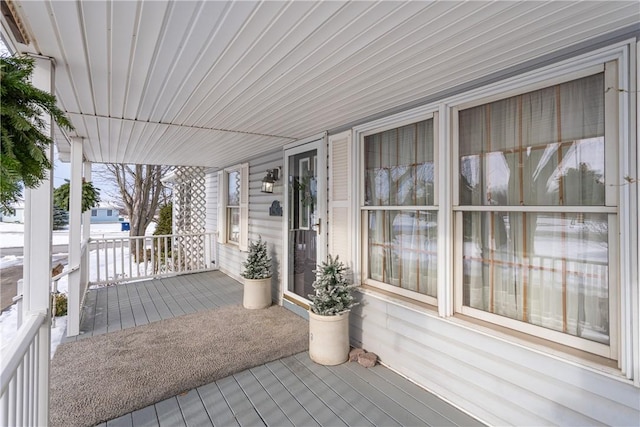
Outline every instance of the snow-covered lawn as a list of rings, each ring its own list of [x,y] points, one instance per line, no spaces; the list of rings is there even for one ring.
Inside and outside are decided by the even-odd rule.
[[[0,222],[0,248],[24,247],[24,224],[18,223],[6,223]],[[121,223],[107,223],[105,224],[91,224],[91,230],[90,235],[95,238],[112,237],[124,237],[128,236],[128,232],[121,231]],[[67,228],[62,230],[54,230],[52,233],[52,245],[59,245],[68,244],[69,236],[69,232]],[[156,223],[152,223],[149,227],[146,234],[152,234]]]
[[[4,352],[5,348],[10,346],[17,333],[17,309],[15,304],[0,315],[0,336],[1,340],[0,351]],[[16,223],[0,223],[0,248],[24,247],[24,225]],[[128,237],[128,232],[121,232],[121,223],[112,223],[110,224],[91,224],[91,237],[97,238],[112,237]],[[51,336],[51,357],[52,357],[66,330],[67,316],[55,318],[55,325],[52,325]],[[24,257],[11,255],[0,258],[0,268],[5,268],[14,265],[22,264]],[[53,245],[68,244],[68,230],[53,231]],[[66,294],[68,287],[68,275],[58,280],[58,291]],[[152,234],[155,228],[155,223],[152,223],[147,230],[147,235]],[[92,270],[89,277],[94,277],[98,274],[92,264]]]

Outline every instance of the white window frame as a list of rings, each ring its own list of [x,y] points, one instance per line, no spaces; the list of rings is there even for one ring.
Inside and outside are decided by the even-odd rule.
[[[419,211],[439,212],[439,182],[440,178],[439,167],[439,129],[440,123],[438,109],[433,107],[415,109],[408,113],[403,113],[387,118],[372,122],[354,129],[356,137],[359,163],[357,170],[358,193],[356,210],[358,214],[359,228],[359,243],[358,264],[360,268],[360,274],[361,282],[376,288],[424,303],[438,305],[438,298],[434,297],[385,283],[369,278],[368,265],[368,211],[383,210]],[[365,137],[429,119],[433,119],[433,138],[434,180],[434,204],[429,206],[405,206],[387,207],[365,206],[365,182],[363,178],[364,166]],[[438,221],[438,253],[441,253],[439,231],[440,224]],[[438,270],[437,282],[439,291],[440,275]]]
[[[248,250],[248,195],[249,166],[248,162],[243,164],[235,165],[218,171],[218,212],[217,225],[218,239],[219,243],[236,247],[243,252]],[[228,208],[228,178],[230,172],[239,172],[240,176],[240,203],[238,207],[240,211],[239,234],[238,242],[229,240],[228,235],[228,225],[229,221]]]
[[[226,184],[224,188],[227,199],[227,203],[225,204],[226,226],[226,239],[229,244],[238,245],[240,240],[240,228],[241,224],[240,217],[240,193],[241,191],[239,187],[238,202],[236,206],[236,204],[232,205],[229,202],[229,188],[230,184],[229,177],[232,174],[237,173],[239,182],[241,187],[241,169],[236,169],[225,171]],[[231,223],[233,216],[231,213],[234,209],[238,211],[238,231],[237,240],[232,239],[231,227],[232,225]]]
[[[605,207],[559,206],[557,212],[590,212],[609,213],[609,290],[610,345],[605,345],[541,327],[468,307],[462,306],[462,263],[456,262],[462,258],[461,246],[462,236],[462,211],[491,211],[496,209],[489,206],[458,206],[458,130],[457,111],[587,76],[604,69],[606,63],[615,63],[617,69],[613,74],[613,80],[622,91],[610,91],[618,94],[628,90],[628,78],[624,70],[628,70],[628,43],[623,43],[612,48],[608,48],[491,85],[445,100],[451,119],[451,178],[452,211],[454,226],[454,287],[453,291],[454,311],[496,324],[616,360],[623,369],[621,354],[633,340],[624,340],[624,325],[630,315],[621,312],[621,296],[626,292],[623,288],[631,285],[623,277],[632,274],[630,265],[625,266],[620,255],[635,253],[630,242],[625,242],[624,233],[619,234],[619,229],[629,212],[628,197],[623,190],[609,189],[606,194]],[[622,136],[628,125],[628,101],[605,94],[605,119],[606,149],[605,183],[619,183],[629,165],[624,162],[625,142],[629,140]],[[527,207],[529,211],[556,211],[545,207]],[[611,72],[605,75],[605,88],[612,86]],[[511,210],[522,211],[518,205]],[[501,212],[510,209],[500,206]],[[629,368],[626,375],[632,375]]]
[[[610,333],[610,344],[605,352],[617,361],[623,375],[640,385],[640,345],[638,337],[637,313],[640,308],[637,286],[638,274],[637,261],[640,257],[637,239],[638,227],[637,189],[626,182],[625,177],[638,177],[637,149],[636,120],[634,106],[637,98],[635,85],[629,74],[640,77],[640,45],[632,38],[588,53],[436,101],[426,105],[352,128],[354,141],[352,152],[358,166],[351,172],[357,195],[351,202],[354,224],[353,237],[357,243],[354,248],[355,277],[359,283],[365,283],[366,269],[366,232],[361,210],[364,195],[362,143],[364,136],[427,118],[429,114],[439,112],[439,130],[435,155],[438,181],[437,185],[438,223],[438,250],[440,255],[438,265],[438,314],[445,318],[456,314],[456,298],[460,292],[459,275],[454,261],[460,258],[460,246],[454,244],[456,225],[456,210],[453,205],[454,193],[458,191],[457,170],[457,109],[484,103],[552,85],[562,81],[574,80],[592,73],[592,67],[602,67],[606,62],[617,61],[617,90],[618,94],[617,115],[614,123],[607,123],[606,135],[617,133],[616,156],[607,156],[606,182],[617,186],[618,191],[614,192],[617,202],[606,199],[606,205],[613,205],[612,214],[617,216],[610,230],[609,252],[610,286],[616,294],[610,297],[610,318],[618,332]],[[524,331],[538,337],[541,327],[531,325],[534,330]],[[610,110],[616,102],[609,97],[605,102],[605,109]]]

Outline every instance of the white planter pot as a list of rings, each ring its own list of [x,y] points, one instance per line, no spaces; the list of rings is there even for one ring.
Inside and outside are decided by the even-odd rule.
[[[333,316],[322,316],[309,311],[309,354],[311,359],[315,362],[324,365],[337,365],[346,362],[350,350],[349,339],[349,311]]]
[[[248,279],[244,278],[243,306],[248,309],[262,309],[270,306],[272,302],[271,295],[271,278],[259,279]]]

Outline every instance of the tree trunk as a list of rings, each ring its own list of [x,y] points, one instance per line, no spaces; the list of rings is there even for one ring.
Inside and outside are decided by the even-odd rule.
[[[107,169],[115,179],[122,197],[123,203],[129,217],[130,227],[129,235],[133,237],[145,235],[147,228],[154,219],[163,190],[163,185],[161,181],[163,174],[169,168],[156,165],[130,165],[108,164]],[[139,244],[137,251],[133,249],[134,258],[141,261],[150,256],[144,254],[144,245]]]

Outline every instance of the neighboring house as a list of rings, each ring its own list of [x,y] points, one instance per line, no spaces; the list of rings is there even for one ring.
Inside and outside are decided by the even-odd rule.
[[[20,2],[22,17],[38,40],[38,55],[56,58],[57,95],[77,126],[70,143],[59,143],[61,154],[75,159],[71,168],[79,172],[83,155],[91,162],[153,163],[204,168],[206,231],[218,232],[218,268],[237,280],[249,241],[264,238],[275,266],[272,300],[305,317],[316,264],[332,253],[350,267],[360,303],[351,313],[351,343],[378,354],[383,363],[491,425],[637,425],[640,415],[640,312],[638,220],[638,100],[640,16],[637,2],[606,2],[304,2],[166,3],[86,2],[70,7],[63,3]],[[262,183],[275,180],[272,193],[262,192]],[[104,15],[130,18],[104,21]]]
[[[91,223],[114,223],[119,222],[119,212],[118,208],[111,206],[99,206],[91,209]]]
[[[12,214],[0,214],[0,221],[7,223],[24,223],[24,202],[20,202],[13,205],[14,213]]]

